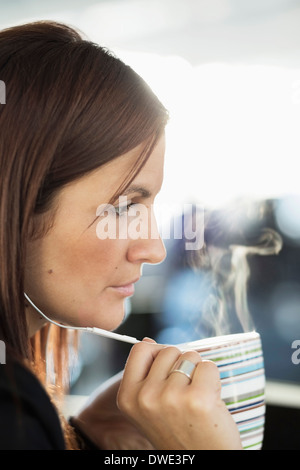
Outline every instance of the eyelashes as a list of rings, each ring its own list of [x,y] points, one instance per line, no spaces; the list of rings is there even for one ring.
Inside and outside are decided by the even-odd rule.
[[[157,232],[157,226],[155,218],[153,220],[153,214],[152,205],[146,205],[136,201],[120,201],[115,205],[105,204],[98,206],[96,215],[98,220],[96,228],[97,237],[102,240],[107,238],[116,239],[132,239],[136,240],[140,238],[149,238],[149,226],[151,230],[151,236],[153,232],[152,227],[153,221]]]
[[[139,221],[148,220],[149,210],[149,206],[143,204],[137,201],[125,200],[119,199],[119,203],[115,206],[111,204],[103,204],[99,205],[96,211],[96,217],[89,227],[95,223],[100,218],[101,220],[106,219],[108,224],[113,223],[108,220],[114,220],[110,218],[112,217],[121,221],[128,221],[127,216],[134,219],[138,217]]]
[[[120,217],[125,214],[129,212],[130,208],[131,208],[136,205],[137,205],[137,203],[131,202],[128,203],[123,205],[121,205],[114,207],[114,210],[117,216]]]
[[[96,219],[94,219],[94,222],[100,217],[105,215],[114,214],[118,217],[121,217],[125,215],[125,214],[132,215],[134,214],[130,214],[130,209],[134,207],[135,206],[139,206],[140,204],[136,202],[133,202],[129,201],[129,202],[121,204],[115,206],[108,204],[103,204],[98,207],[96,213]]]
[[[149,206],[139,202],[135,201],[135,202],[128,200],[125,203],[124,198],[121,202],[119,197],[119,204],[115,206],[111,204],[102,204],[98,206],[96,212],[96,216],[92,222],[88,226],[86,230],[93,226],[95,222],[101,223],[101,220],[106,219],[108,224],[112,223],[107,221],[111,219],[113,215],[115,219],[119,219],[123,221],[127,221],[127,217],[134,218],[138,217],[140,221],[148,219],[149,210]]]

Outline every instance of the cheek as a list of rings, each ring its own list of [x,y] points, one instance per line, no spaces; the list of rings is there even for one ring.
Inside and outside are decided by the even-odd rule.
[[[114,274],[126,259],[127,246],[118,240],[100,240],[96,238],[92,239],[87,237],[86,240],[82,240],[78,243],[65,249],[60,260],[62,271],[66,273],[68,271],[72,278],[77,277],[83,283],[86,279],[91,284],[96,281],[98,287],[101,282],[104,284],[114,277]]]
[[[32,270],[29,276],[30,282],[28,283],[29,291],[39,307],[54,320],[58,320],[64,323],[85,326],[97,326],[101,328],[113,329],[117,327],[123,319],[124,311],[123,299],[111,294],[111,292],[107,287],[117,284],[120,278],[120,273],[126,269],[126,257],[127,245],[126,241],[92,239],[87,236],[79,241],[64,240],[64,244],[59,242],[58,236],[40,247],[38,268],[33,276]]]
[[[69,266],[71,281],[68,286],[71,291],[76,307],[73,318],[81,324],[85,324],[89,326],[96,326],[107,329],[113,329],[117,327],[123,319],[124,315],[124,300],[112,293],[108,287],[117,284],[117,280],[122,267],[126,261],[126,250],[123,243],[118,243],[118,240],[97,240],[77,248],[77,256],[72,256]]]

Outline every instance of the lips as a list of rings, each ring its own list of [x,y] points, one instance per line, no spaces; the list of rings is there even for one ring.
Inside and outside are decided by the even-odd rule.
[[[127,284],[116,286],[111,286],[112,289],[117,292],[121,295],[125,297],[132,296],[134,293],[135,289],[134,284],[140,279],[137,279]]]

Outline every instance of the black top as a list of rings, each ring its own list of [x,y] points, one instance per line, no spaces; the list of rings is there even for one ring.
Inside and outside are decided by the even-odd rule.
[[[47,393],[33,373],[23,366],[15,362],[7,362],[7,364],[0,364],[0,450],[65,450],[65,444],[62,430],[58,415]]]

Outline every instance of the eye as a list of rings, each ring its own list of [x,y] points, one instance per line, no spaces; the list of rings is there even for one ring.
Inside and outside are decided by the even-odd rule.
[[[118,217],[120,217],[126,213],[128,213],[129,209],[135,205],[137,203],[131,202],[129,202],[129,203],[117,206],[114,208],[116,213]]]

